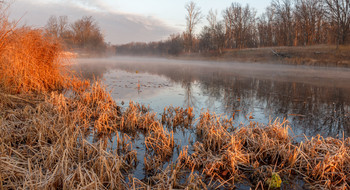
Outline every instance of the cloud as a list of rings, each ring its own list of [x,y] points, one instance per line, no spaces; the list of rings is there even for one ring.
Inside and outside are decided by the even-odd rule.
[[[28,0],[17,0],[11,7],[10,18],[17,20],[23,16],[20,23],[37,27],[44,27],[49,17],[53,15],[58,16],[64,15],[68,16],[69,21],[72,22],[84,16],[91,16],[96,20],[105,36],[107,42],[111,42],[113,44],[119,44],[131,42],[142,42],[157,41],[165,38],[174,33],[181,32],[178,28],[170,26],[160,19],[149,16],[121,13],[109,8],[107,4],[100,0],[50,0],[33,2]]]

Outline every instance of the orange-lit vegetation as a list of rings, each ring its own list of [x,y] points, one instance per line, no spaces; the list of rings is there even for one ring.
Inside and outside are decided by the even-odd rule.
[[[164,111],[162,115],[162,123],[165,124],[170,127],[175,128],[178,126],[182,126],[186,128],[190,127],[192,123],[193,117],[194,119],[193,108],[191,107],[185,109],[178,107],[175,108],[171,106],[164,108]]]
[[[12,29],[8,31],[1,31],[2,37],[1,35],[0,58],[0,84],[2,88],[12,93],[29,92],[46,92],[52,90],[60,90],[69,87],[71,81],[67,73],[62,66],[62,62],[66,61],[61,52],[59,43],[55,39],[51,39],[44,37],[41,30],[32,29],[27,27],[20,28]]]
[[[62,63],[66,60],[61,52],[60,46],[55,39],[45,37],[40,30],[25,28],[15,28],[5,19],[1,19],[0,40],[0,68],[0,189],[167,189],[175,188],[186,189],[232,188],[239,183],[246,183],[254,187],[269,187],[272,176],[278,174],[283,180],[284,186],[288,188],[287,183],[298,177],[306,182],[306,187],[317,189],[350,189],[350,139],[323,138],[319,136],[307,139],[300,143],[294,142],[285,121],[281,122],[275,121],[264,127],[252,122],[247,126],[235,127],[232,120],[209,113],[203,113],[199,116],[197,124],[193,126],[193,108],[186,109],[167,107],[160,119],[146,107],[131,102],[128,108],[122,110],[112,98],[103,85],[97,81],[92,84],[79,80],[66,70]],[[175,128],[184,128],[195,131],[196,141],[182,148],[177,156],[174,150],[181,147],[174,138]],[[134,149],[133,140],[143,135],[145,152],[144,160],[137,159],[138,152]],[[145,179],[141,180],[131,176],[132,170],[142,161],[146,174]],[[117,143],[116,147],[110,142],[111,138]],[[89,137],[96,137],[93,141]]]

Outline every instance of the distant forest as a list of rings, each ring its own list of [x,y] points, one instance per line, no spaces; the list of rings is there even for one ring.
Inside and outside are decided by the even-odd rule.
[[[178,55],[184,53],[195,53],[199,52],[203,53],[207,52],[220,54],[224,49],[235,49],[265,47],[282,46],[307,46],[321,44],[343,45],[349,43],[350,39],[350,0],[273,0],[264,13],[258,16],[256,10],[248,5],[243,6],[238,3],[233,3],[224,10],[219,13],[215,10],[210,10],[206,16],[202,14],[200,7],[195,2],[190,2],[185,5],[186,13],[186,30],[181,34],[173,34],[167,40],[147,43],[135,42],[116,46],[116,54],[123,54],[148,55]],[[195,30],[199,23],[206,19],[206,24],[196,36]],[[224,20],[218,20],[218,14],[222,14]]]

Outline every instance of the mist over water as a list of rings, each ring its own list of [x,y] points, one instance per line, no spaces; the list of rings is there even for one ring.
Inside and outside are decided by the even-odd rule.
[[[237,126],[241,123],[247,123],[254,121],[266,123],[277,118],[282,119],[287,119],[296,135],[305,134],[310,137],[318,134],[335,137],[350,136],[350,84],[350,69],[344,68],[332,68],[252,63],[239,63],[212,61],[195,61],[160,58],[138,57],[113,57],[102,59],[77,59],[73,68],[87,79],[101,78],[119,105],[124,102],[127,107],[129,100],[147,105],[157,113],[162,113],[165,107],[169,106],[194,107],[196,116],[199,116],[200,112],[207,110],[233,118]]]

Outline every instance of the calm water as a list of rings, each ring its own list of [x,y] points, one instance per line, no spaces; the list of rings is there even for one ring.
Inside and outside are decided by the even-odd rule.
[[[277,118],[288,120],[295,135],[301,135],[312,136],[318,134],[335,137],[350,136],[350,69],[320,68],[301,66],[237,63],[210,61],[194,61],[174,60],[162,58],[130,57],[114,57],[106,59],[78,59],[74,68],[87,78],[101,78],[105,83],[120,106],[123,101],[127,107],[129,101],[138,102],[150,106],[156,113],[162,113],[165,107],[170,105],[184,107],[193,106],[197,117],[201,111],[209,110],[230,117],[234,116],[235,124],[247,123],[251,120],[262,123],[266,123]]]

